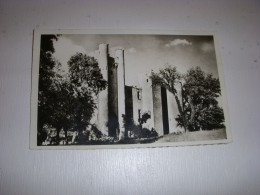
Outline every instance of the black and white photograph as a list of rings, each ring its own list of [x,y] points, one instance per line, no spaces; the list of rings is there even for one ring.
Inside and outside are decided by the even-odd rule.
[[[196,33],[144,31],[114,31],[54,30],[35,30],[34,34],[32,78],[31,117],[30,149],[88,149],[177,146],[226,143],[231,142],[231,134],[223,73],[218,52],[216,35],[212,33]]]

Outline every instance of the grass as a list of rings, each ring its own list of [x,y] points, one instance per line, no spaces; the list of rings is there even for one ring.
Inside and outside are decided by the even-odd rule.
[[[183,134],[175,134],[173,133],[166,135],[163,136],[158,139],[157,143],[170,142],[175,142],[200,141],[211,140],[215,140],[226,139],[227,137],[225,128],[221,128],[221,129],[198,131],[182,133]]]

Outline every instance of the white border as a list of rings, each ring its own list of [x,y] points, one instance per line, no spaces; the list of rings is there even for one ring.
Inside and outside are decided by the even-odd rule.
[[[218,42],[217,33],[212,31],[205,32],[191,31],[177,31],[155,30],[100,30],[63,30],[59,29],[55,30],[45,29],[34,29],[33,46],[32,71],[31,96],[31,101],[30,134],[30,149],[49,149],[51,150],[56,149],[73,150],[96,149],[116,149],[145,148],[162,147],[183,146],[217,144],[221,144],[228,143],[232,142],[232,137],[228,106],[226,92],[223,69],[220,56]],[[39,67],[40,47],[40,40],[42,34],[133,34],[174,35],[209,35],[214,37],[214,45],[216,54],[217,66],[221,88],[221,93],[223,100],[223,107],[224,113],[227,139],[217,140],[191,141],[193,142],[173,142],[161,143],[139,144],[126,144],[104,145],[81,145],[48,146],[37,146],[37,116],[38,88]]]

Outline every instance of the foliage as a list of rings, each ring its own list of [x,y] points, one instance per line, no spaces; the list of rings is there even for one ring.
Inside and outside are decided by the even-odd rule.
[[[135,124],[135,123],[132,117],[126,117],[124,114],[123,116],[125,127],[127,132],[129,130],[133,135],[136,138],[144,138],[157,137],[158,135],[156,131],[154,129],[150,130],[146,128],[142,128],[144,127],[142,125],[147,122],[148,119],[152,117],[151,116],[149,113],[143,113],[140,119],[139,120],[139,124]]]
[[[53,52],[54,54],[53,40],[57,40],[58,36],[56,35],[42,35],[41,38],[40,58],[39,67],[39,83],[38,90],[39,88],[38,95],[38,136],[37,140],[38,144],[42,143],[42,140],[47,136],[45,130],[44,132],[43,127],[46,123],[50,125],[51,114],[53,110],[53,102],[51,101],[52,97],[55,93],[55,92],[52,86],[53,80],[55,76],[55,71],[54,73],[53,69],[56,63],[54,59],[52,57]]]
[[[69,85],[70,85],[67,89],[69,90],[72,100],[71,104],[73,108],[72,110],[70,109],[72,115],[70,120],[73,121],[73,128],[79,131],[81,131],[88,125],[96,107],[94,98],[101,90],[105,89],[107,85],[107,81],[104,80],[101,72],[97,62],[94,58],[81,53],[78,53],[71,57],[68,63],[69,69]]]
[[[158,85],[162,86],[167,89],[172,93],[175,95],[177,94],[176,85],[177,84],[178,84],[181,78],[181,74],[177,71],[176,67],[173,67],[167,64],[164,68],[159,70],[159,73],[154,73],[152,70],[151,76],[152,84],[155,85],[153,86]]]
[[[139,123],[141,127],[145,122],[146,124],[147,120],[151,118],[151,114],[146,112],[145,114],[144,112],[139,120]]]
[[[42,143],[43,136],[47,137],[44,133],[43,127],[47,125],[47,126],[55,128],[57,132],[57,144],[59,144],[59,133],[62,128],[65,132],[66,138],[68,129],[72,129],[82,134],[82,132],[88,125],[96,107],[96,105],[94,97],[102,90],[106,88],[107,82],[104,80],[97,62],[94,58],[81,53],[78,53],[71,57],[68,63],[69,69],[68,74],[62,75],[60,70],[61,64],[54,59],[52,55],[54,51],[53,40],[57,40],[58,37],[54,35],[43,35],[41,41],[40,67],[39,74],[39,84],[38,107],[38,145]]]
[[[159,73],[153,73],[152,71],[151,77],[153,86],[158,85],[162,86],[169,90],[173,94],[177,104],[179,112],[179,114],[176,120],[179,126],[184,127],[185,131],[187,130],[192,131],[202,129],[208,130],[216,128],[224,127],[223,123],[224,119],[223,109],[218,106],[217,98],[221,95],[220,84],[218,78],[213,78],[212,74],[207,74],[198,67],[189,69],[187,73],[182,75],[178,73],[176,68],[168,65],[165,68],[160,70]],[[180,89],[178,94],[178,88]]]
[[[70,81],[75,89],[75,93],[83,94],[87,91],[91,93],[95,93],[96,96],[100,91],[105,89],[107,85],[107,81],[105,81],[99,67],[98,63],[94,57],[90,57],[85,54],[79,53],[78,53],[71,57],[68,63],[69,67],[69,75]]]
[[[159,70],[159,73],[155,73],[152,71],[150,78],[152,81],[152,83],[153,87],[157,86],[161,86],[165,88],[171,92],[174,96],[177,104],[181,119],[180,120],[184,123],[182,123],[185,130],[186,132],[187,126],[187,121],[185,117],[183,102],[184,101],[181,101],[178,95],[177,87],[180,83],[181,84],[182,75],[178,72],[176,67],[171,66],[167,64],[164,68]]]
[[[183,94],[184,102],[184,106],[185,112],[187,116],[186,116],[189,122],[188,125],[189,130],[208,129],[223,127],[222,123],[224,122],[224,116],[223,111],[218,105],[217,98],[221,95],[220,84],[218,78],[213,78],[212,74],[206,74],[198,67],[192,68],[184,75]]]

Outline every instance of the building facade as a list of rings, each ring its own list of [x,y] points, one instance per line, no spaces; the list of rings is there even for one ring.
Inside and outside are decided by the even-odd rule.
[[[132,129],[126,129],[125,124],[125,120],[131,118],[135,124],[139,124],[141,118],[144,113],[148,113],[151,117],[143,124],[143,128],[146,128],[150,130],[154,129],[158,134],[160,136],[170,133],[180,131],[177,127],[176,118],[178,113],[177,106],[173,96],[168,90],[160,86],[153,86],[148,74],[139,74],[139,86],[126,86],[125,81],[125,67],[124,50],[120,49],[115,51],[115,58],[113,58],[109,55],[108,44],[99,44],[98,62],[104,79],[108,81],[108,87],[104,90],[100,92],[97,98],[97,111],[95,123],[97,127],[103,134],[121,139],[130,136],[129,132]]]

